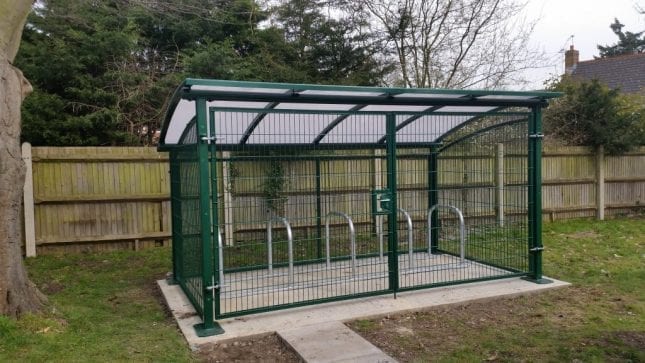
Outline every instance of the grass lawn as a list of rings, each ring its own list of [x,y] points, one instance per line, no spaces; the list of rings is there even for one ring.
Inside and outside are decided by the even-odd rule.
[[[443,308],[354,322],[350,326],[390,354],[402,361],[601,361],[645,361],[645,218],[604,221],[579,220],[546,224],[544,232],[546,275],[572,282],[575,286],[541,294]],[[243,361],[247,358],[261,357],[266,361],[293,361],[275,337],[268,336],[215,347],[198,355],[191,353],[174,323],[165,311],[154,283],[170,270],[170,250],[165,247],[135,252],[121,252],[38,257],[27,261],[31,278],[49,297],[51,305],[46,313],[26,316],[17,321],[0,317],[0,362],[27,361],[80,361],[84,362],[131,361],[179,362],[200,360]],[[258,351],[258,355],[249,354],[252,349]]]
[[[156,248],[138,252],[123,252],[67,255],[61,256],[42,256],[26,260],[31,278],[49,298],[51,305],[46,313],[26,316],[16,322],[0,316],[0,362],[30,361],[81,362],[136,361],[175,362],[190,361],[194,358],[175,325],[164,310],[154,280],[163,278],[170,268],[170,250],[166,248]]]
[[[373,343],[401,361],[421,362],[432,361],[456,362],[467,361],[508,361],[645,362],[645,218],[607,220],[606,221],[576,220],[545,224],[543,237],[545,246],[545,275],[571,282],[574,286],[539,294],[435,309],[428,311],[389,316],[380,319],[358,320],[349,325]]]

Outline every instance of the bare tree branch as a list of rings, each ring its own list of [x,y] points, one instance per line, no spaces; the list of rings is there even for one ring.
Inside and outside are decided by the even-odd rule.
[[[459,87],[496,88],[505,86],[511,81],[522,82],[520,75],[522,70],[539,67],[544,56],[541,52],[531,49],[528,44],[536,22],[528,22],[521,17],[524,4],[510,0],[358,0],[353,11],[363,11],[369,14],[375,33],[386,35],[398,63],[400,83],[406,86],[453,88]]]

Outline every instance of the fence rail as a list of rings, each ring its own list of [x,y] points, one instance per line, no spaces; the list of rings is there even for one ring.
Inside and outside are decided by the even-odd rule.
[[[169,244],[171,236],[168,161],[168,155],[152,148],[134,147],[33,147],[23,144],[23,156],[28,170],[24,190],[25,252],[28,257],[36,254],[121,249],[136,249]],[[605,156],[586,147],[546,146],[543,153],[542,176],[543,218],[550,220],[623,214],[645,211],[645,147],[621,156]],[[440,176],[440,187],[447,193],[477,193],[490,188],[493,198],[516,198],[510,190],[514,184],[512,169],[525,167],[525,160],[507,149],[504,156],[499,149],[489,156],[467,159],[458,155],[440,156],[444,163],[462,164],[463,173]],[[225,206],[235,203],[253,204],[262,203],[262,187],[243,177],[245,173],[261,170],[256,164],[233,162],[234,168],[227,162],[219,172],[220,205],[225,219],[224,241],[227,245],[253,235],[254,231],[234,230],[234,220],[243,218],[262,219],[255,215],[235,215]],[[338,198],[337,210],[345,210],[343,194],[364,193],[381,188],[382,182],[369,171],[381,169],[383,161],[364,158],[364,153],[357,152],[357,159],[326,161],[319,163],[328,177],[321,181],[325,198]],[[427,174],[423,160],[404,160],[405,163],[418,163],[418,173],[406,175],[402,185],[425,185]],[[285,161],[284,174],[297,173],[301,170],[315,167],[314,161]],[[350,189],[338,183],[343,178],[333,178],[348,171],[365,176]],[[297,182],[283,190],[284,197],[296,200],[309,197],[301,194]],[[402,188],[402,199],[413,203],[420,190]],[[496,169],[505,167],[507,178],[500,187]],[[315,226],[299,225],[295,222],[294,228],[312,232]],[[484,180],[470,178],[469,170],[477,170]],[[500,218],[500,209],[491,213]],[[356,220],[360,225],[369,221]],[[513,214],[512,209],[501,213]],[[295,214],[309,212],[294,210]],[[482,175],[481,170],[491,170]],[[222,157],[230,158],[226,152]]]

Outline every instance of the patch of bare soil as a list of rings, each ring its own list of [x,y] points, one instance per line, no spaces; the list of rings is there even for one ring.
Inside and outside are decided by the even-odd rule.
[[[402,362],[418,361],[424,357],[440,357],[460,349],[469,341],[474,344],[487,336],[510,330],[527,337],[540,332],[547,325],[556,331],[563,331],[573,329],[581,329],[586,322],[585,305],[600,300],[617,313],[624,310],[624,303],[618,299],[612,299],[604,292],[598,289],[577,286],[546,292],[539,295],[522,296],[434,308],[430,310],[385,316],[379,319],[361,320],[348,323],[349,327],[394,358]],[[521,360],[526,356],[539,357],[545,353],[534,347],[522,347],[521,357],[504,346],[504,342],[500,341],[502,351],[490,353],[490,348],[476,348],[482,355],[482,360]],[[625,344],[641,344],[641,335],[625,337]],[[501,340],[510,338],[502,335]]]
[[[576,239],[590,239],[599,238],[600,236],[597,232],[593,231],[582,231],[574,233],[568,234],[565,236],[571,238]]]
[[[51,281],[44,283],[40,288],[41,291],[48,295],[53,295],[60,292],[65,289],[64,285],[56,281]]]
[[[645,332],[625,331],[620,332],[616,332],[611,335],[616,338],[620,340],[623,344],[634,349],[639,350],[645,352]]]
[[[197,359],[204,362],[214,363],[223,362],[272,362],[281,363],[302,362],[293,350],[286,345],[276,334],[263,334],[220,343],[203,344],[195,354]],[[171,312],[167,306],[160,290],[156,284],[149,286],[152,291],[150,292],[163,308],[167,317],[168,321],[175,322]],[[195,315],[196,313],[186,315],[186,316]],[[179,330],[177,326],[177,330],[180,335]]]
[[[200,361],[212,363],[227,362],[282,362],[286,363],[297,362],[301,362],[298,356],[288,347],[283,342],[276,334],[265,334],[219,343],[213,343],[202,345],[196,355]]]

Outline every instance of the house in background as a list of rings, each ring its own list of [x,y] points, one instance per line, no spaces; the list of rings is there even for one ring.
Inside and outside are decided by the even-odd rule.
[[[627,54],[613,57],[601,58],[585,61],[579,61],[579,51],[574,49],[573,44],[565,53],[565,74],[569,75],[577,79],[586,80],[597,79],[602,83],[613,89],[619,88],[621,92],[628,93],[645,93],[645,53]]]

